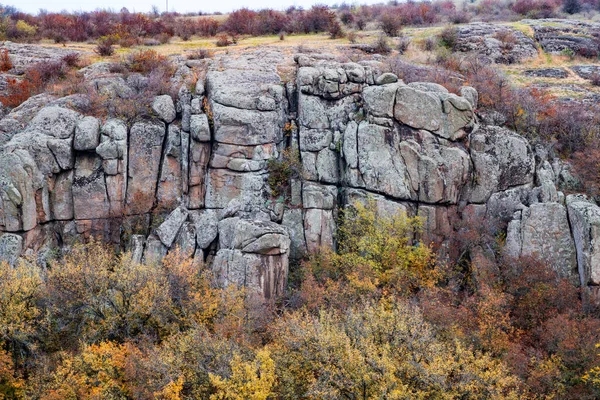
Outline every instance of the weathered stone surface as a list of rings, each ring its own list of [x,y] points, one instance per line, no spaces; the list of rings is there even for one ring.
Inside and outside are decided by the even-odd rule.
[[[84,151],[94,150],[99,144],[99,134],[100,124],[98,119],[90,116],[86,116],[76,125],[73,147],[75,150]]]
[[[161,241],[166,247],[170,247],[175,239],[182,225],[188,216],[188,211],[184,208],[180,206],[171,212],[165,220],[156,230],[156,234]]]
[[[140,263],[142,262],[144,247],[146,240],[145,236],[137,234],[131,236],[130,242],[127,250],[131,252],[131,257],[133,262]]]
[[[50,192],[50,199],[53,219],[60,220],[70,220],[74,218],[74,209],[72,187],[74,172],[70,171],[59,174],[54,184],[54,186]]]
[[[310,151],[317,152],[324,149],[329,146],[332,142],[333,138],[333,134],[330,130],[322,129],[307,129],[301,128],[299,136],[299,146],[301,151]]]
[[[77,156],[75,164],[75,171],[72,186],[74,213],[76,219],[88,219],[109,218],[109,204],[104,176],[102,169],[102,160],[94,155],[82,154]]]
[[[548,78],[563,79],[568,77],[568,73],[565,69],[561,68],[542,68],[538,69],[530,69],[523,71],[523,75],[533,77],[541,77]]]
[[[156,195],[156,199],[161,209],[171,209],[177,206],[182,198],[183,182],[182,183],[183,167],[183,159],[181,146],[182,142],[181,135],[181,131],[178,126],[174,124],[169,124],[166,141],[164,148],[164,153],[162,157],[162,165],[160,169],[160,176]]]
[[[286,227],[290,236],[290,257],[293,259],[300,259],[307,253],[306,239],[305,241],[303,210],[301,209],[286,209],[284,212],[282,222],[282,226]]]
[[[420,239],[425,243],[430,243],[443,244],[453,233],[449,217],[449,208],[444,206],[437,206],[423,205],[419,204],[417,211],[417,216],[421,217],[423,222],[422,233]],[[440,256],[444,256],[446,249],[440,248]]]
[[[73,168],[74,160],[74,154],[71,140],[67,139],[50,139],[46,142],[48,147],[54,156],[59,167],[63,170],[68,170]]]
[[[148,121],[146,122],[138,122],[133,125],[130,132],[130,151],[128,175],[127,200],[128,214],[136,214],[149,212],[153,205],[155,193],[158,181],[159,167],[160,166],[163,142],[166,133],[164,123],[157,121]]]
[[[44,108],[32,119],[27,128],[30,131],[34,131],[46,135],[61,139],[65,139],[71,137],[81,116],[75,111],[61,107],[52,106]]]
[[[396,120],[409,126],[416,129],[424,129],[433,132],[438,131],[443,128],[441,119],[442,113],[442,105],[439,97],[431,93],[419,90],[406,86],[402,86],[397,89],[396,103],[394,107],[394,116]]]
[[[511,221],[512,225],[508,231],[507,242],[513,255],[529,257],[545,262],[556,270],[561,276],[570,278],[577,277],[577,264],[575,248],[569,225],[566,208],[562,205],[557,203],[538,203],[522,210],[520,224]],[[514,241],[515,245],[510,243]]]
[[[469,102],[470,105],[473,110],[477,110],[479,96],[477,91],[475,88],[468,86],[463,86],[460,91],[460,95]]]
[[[243,173],[222,169],[209,169],[208,178],[206,185],[206,208],[225,208],[231,200],[239,198],[246,210],[255,209],[260,209],[264,204],[265,197],[268,192],[264,175],[252,173]]]
[[[208,119],[206,114],[200,114],[198,115],[192,115],[190,119],[190,131],[193,139],[200,142],[210,141],[211,137],[209,123]]]
[[[394,119],[415,129],[424,129],[449,140],[458,140],[465,136],[464,129],[470,129],[474,123],[474,116],[471,104],[467,99],[451,94],[434,91],[423,91],[410,86],[402,86],[397,89],[394,111]]]
[[[412,138],[403,141],[399,144],[401,156],[407,171],[413,198],[426,203],[444,203],[457,204],[462,189],[468,182],[471,175],[471,166],[468,154],[462,147],[454,146],[449,142],[439,141],[433,135],[426,131],[420,131],[413,134]]]
[[[600,67],[595,65],[582,65],[578,66],[572,66],[571,68],[576,74],[582,78],[587,79],[592,79],[593,76],[599,74],[600,72]]]
[[[108,140],[102,143],[96,148],[96,152],[102,159],[107,160],[114,160],[119,158],[119,146],[116,141]]]
[[[600,284],[600,208],[594,203],[583,196],[577,195],[568,195],[566,201],[569,219],[577,253],[577,259],[580,281],[582,286],[592,285],[596,285]]]
[[[191,139],[190,143],[189,156],[189,203],[188,207],[191,209],[197,209],[203,207],[205,204],[205,196],[207,184],[205,183],[207,168],[211,153],[211,143],[200,143]]]
[[[101,126],[101,134],[107,137],[116,141],[125,140],[127,139],[127,127],[123,121],[116,119],[109,119]]]
[[[237,217],[224,219],[219,222],[219,248],[241,249],[247,252],[254,252],[266,254],[271,251],[276,252],[270,254],[278,254],[287,252],[289,244],[285,245],[285,239],[288,235],[286,230],[280,225],[272,222],[260,221],[251,221]],[[272,236],[282,236],[277,242],[278,246],[268,247],[272,242]],[[267,240],[263,242],[263,236],[267,236]],[[247,247],[254,251],[245,250]]]
[[[280,113],[273,111],[266,112],[228,107],[215,103],[213,106],[215,140],[221,143],[248,145],[256,145],[276,142],[277,143],[282,140],[282,124],[280,118]]]
[[[283,294],[285,289],[289,266],[287,257],[276,255],[244,254],[241,250],[222,249],[218,251],[212,264],[212,268],[219,281],[222,286],[233,285],[242,286],[246,287],[250,294],[258,295],[264,299],[274,298]]]
[[[357,141],[358,169],[360,180],[349,182],[352,187],[363,187],[371,191],[385,194],[398,199],[411,199],[411,193],[406,165],[403,163],[399,148],[400,140],[399,136],[394,134],[392,129],[362,122],[358,126]]]
[[[541,19],[537,20],[523,20],[522,22],[531,26],[534,31],[534,38],[541,46],[545,52],[557,54],[567,51],[586,57],[595,58],[598,54],[598,46],[594,35],[600,27],[597,23],[592,23],[583,21],[562,19]]]
[[[304,212],[304,228],[306,245],[309,252],[315,252],[322,248],[334,248],[335,242],[335,235],[336,227],[333,210],[309,209]]]
[[[217,211],[208,209],[209,210],[196,210],[190,211],[189,217],[195,228],[196,234],[196,242],[199,249],[207,249],[213,241],[217,238],[218,232],[218,218]]]
[[[252,291],[257,291],[264,299],[283,293],[287,277],[290,240],[286,229],[280,225],[272,222],[244,220],[236,217],[225,219],[219,222],[219,250],[212,264],[214,270],[224,285],[231,284],[244,285]]]
[[[23,238],[18,235],[9,233],[0,234],[0,262],[6,262],[10,265],[14,265],[17,261],[23,250]]]
[[[35,190],[42,186],[36,175],[36,164],[29,154],[23,151],[16,151],[11,153],[5,153],[0,155],[0,228],[10,232],[32,230],[37,224],[36,211]]]
[[[152,105],[152,109],[160,119],[167,123],[171,123],[175,119],[176,115],[175,104],[174,106],[173,99],[168,95],[161,95],[154,98]]]
[[[284,293],[289,257],[297,259],[322,247],[335,248],[336,222],[340,207],[372,201],[381,215],[405,214],[424,218],[423,235],[413,238],[436,243],[443,257],[452,255],[451,238],[465,229],[464,222],[482,221],[493,235],[508,224],[506,253],[539,258],[571,278],[576,252],[584,286],[600,284],[600,272],[596,271],[595,219],[597,207],[589,201],[570,197],[567,217],[562,190],[577,190],[569,166],[536,145],[535,153],[524,138],[505,129],[487,125],[503,122],[482,112],[483,128],[473,115],[479,101],[476,89],[463,86],[458,97],[440,85],[428,82],[412,82],[407,85],[386,73],[382,62],[338,63],[331,56],[299,55],[296,81],[282,84],[278,71],[293,71],[279,51],[261,50],[245,52],[235,57],[224,54],[202,65],[209,69],[206,85],[193,94],[185,80],[190,68],[180,67],[170,83],[181,87],[176,105],[166,96],[160,96],[154,105],[162,119],[137,119],[130,130],[122,120],[110,119],[103,123],[62,107],[81,104],[81,99],[35,96],[0,121],[0,235],[12,232],[23,236],[23,248],[29,250],[55,246],[67,247],[96,235],[117,247],[128,241],[136,261],[158,262],[168,252],[179,248],[184,255],[209,264],[223,284],[247,285],[251,292],[267,298]],[[275,200],[268,182],[268,159],[281,159],[282,150],[299,151],[303,173],[290,181],[290,192]],[[95,76],[90,86],[101,93],[127,96],[149,83],[143,76],[102,76],[105,66],[85,71]],[[470,256],[479,263],[494,258],[480,246]],[[168,217],[153,231],[160,217]],[[484,45],[495,44],[492,36]],[[454,84],[460,77],[449,76]]]
[[[473,23],[457,26],[457,43],[455,47],[456,51],[477,53],[480,57],[484,57],[495,63],[510,64],[519,62],[523,60],[537,56],[537,49],[534,41],[519,30],[504,25],[479,22],[473,22]]]
[[[348,188],[343,191],[343,204],[346,206],[351,206],[357,203],[360,203],[366,206],[370,201],[374,203],[376,209],[380,216],[389,217],[396,215],[403,214],[412,217],[416,215],[416,209],[415,204],[398,202],[387,199],[385,196],[380,195],[359,189]]]
[[[506,222],[511,221],[515,212],[525,210],[530,203],[530,195],[532,191],[530,185],[526,185],[508,189],[506,190],[497,192],[492,194],[487,202],[487,216],[495,220]]]
[[[398,77],[395,74],[387,72],[375,78],[375,84],[378,85],[382,85],[394,83],[398,81]]]
[[[283,94],[279,76],[273,71],[228,69],[220,71],[210,71],[207,75],[207,89],[210,94],[212,100],[222,105],[239,109],[256,110],[261,97],[270,97],[276,104],[282,100]]]
[[[337,206],[337,187],[333,186],[317,184],[312,182],[304,182],[302,190],[302,196],[303,208],[307,209],[314,208],[332,210]]]
[[[187,258],[191,258],[195,255],[196,247],[196,228],[192,223],[188,222],[184,222],[181,227],[175,241],[173,245],[177,250],[181,256]]]
[[[487,201],[492,193],[505,190],[513,187],[532,183],[534,178],[535,162],[532,150],[526,139],[506,129],[495,127],[486,127],[471,135],[470,140],[470,154],[473,162],[475,174],[473,186],[469,200],[475,203],[482,203]]]
[[[368,86],[363,89],[362,94],[366,111],[372,115],[379,117],[386,117],[390,118],[393,117],[396,91],[404,84],[400,83],[389,84],[378,86]]]

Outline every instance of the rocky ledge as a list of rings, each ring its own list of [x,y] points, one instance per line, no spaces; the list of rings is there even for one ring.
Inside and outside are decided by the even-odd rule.
[[[405,84],[374,61],[340,63],[299,54],[292,59],[274,50],[221,56],[209,62],[206,76],[193,87],[183,83],[176,100],[162,95],[152,101],[153,117],[127,123],[117,119],[102,120],[73,110],[73,101],[32,99],[6,116],[0,125],[12,127],[0,149],[0,258],[14,263],[20,255],[37,254],[41,262],[52,252],[95,235],[118,248],[129,249],[138,261],[154,262],[175,249],[211,266],[222,283],[243,285],[267,299],[284,292],[290,261],[323,246],[334,248],[338,209],[354,202],[372,199],[382,213],[402,212],[424,218],[423,241],[436,244],[441,252],[453,256],[450,240],[464,225],[496,226],[507,231],[505,251],[512,256],[531,256],[545,261],[592,292],[600,282],[600,207],[582,196],[565,196],[560,190],[573,182],[568,167],[510,130],[477,121],[477,91],[465,86],[457,96],[438,85],[426,82]],[[299,152],[302,174],[290,183],[289,192],[275,198],[268,182],[268,160],[282,158],[284,153]],[[294,71],[294,77],[285,82],[277,71]],[[183,62],[177,73],[192,72]]]

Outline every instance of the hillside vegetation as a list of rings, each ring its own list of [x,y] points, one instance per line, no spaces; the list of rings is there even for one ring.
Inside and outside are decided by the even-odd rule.
[[[576,287],[543,265],[531,260],[499,259],[497,263],[473,263],[472,269],[460,271],[439,261],[430,248],[411,239],[420,231],[420,220],[401,215],[379,215],[373,202],[347,209],[340,230],[340,253],[324,250],[309,257],[298,271],[288,295],[268,305],[259,306],[240,288],[218,289],[209,270],[173,253],[157,265],[137,264],[129,254],[117,255],[98,242],[76,247],[68,256],[51,261],[46,270],[25,259],[14,268],[0,264],[0,310],[1,342],[0,394],[6,399],[106,399],[110,398],[159,399],[382,398],[593,399],[600,395],[595,344],[600,341],[600,320],[583,311]]]
[[[463,3],[444,1],[267,10],[241,9],[226,15],[115,11],[25,14],[10,6],[0,6],[0,252],[0,399],[263,399],[600,399],[600,27],[597,0],[483,0]]]

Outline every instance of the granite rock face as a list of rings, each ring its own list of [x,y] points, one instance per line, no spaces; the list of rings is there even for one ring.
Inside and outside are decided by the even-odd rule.
[[[372,198],[381,214],[403,213],[424,218],[422,241],[434,243],[449,254],[451,238],[466,224],[494,221],[507,233],[506,255],[536,258],[552,265],[561,275],[579,281],[582,286],[600,285],[600,208],[590,200],[561,194],[568,169],[520,136],[475,116],[478,96],[474,88],[463,87],[458,97],[439,85],[425,82],[403,83],[374,61],[342,63],[305,55],[292,58],[276,51],[249,51],[235,57],[224,54],[209,62],[206,78],[199,81],[193,92],[183,83],[176,99],[160,95],[151,103],[155,116],[136,120],[129,125],[117,119],[102,120],[73,111],[67,102],[46,102],[33,98],[29,106],[11,111],[0,123],[9,121],[16,129],[0,146],[0,260],[13,263],[26,252],[71,245],[94,236],[133,253],[135,261],[156,263],[175,250],[210,267],[221,284],[242,285],[262,299],[272,299],[284,293],[291,261],[324,247],[336,248],[338,211],[343,207]],[[292,152],[299,153],[300,171],[289,183],[289,192],[274,196],[269,183],[269,162]],[[100,79],[104,66],[88,66],[89,79]],[[102,88],[115,93],[134,89],[122,83]],[[293,70],[295,79],[284,81],[278,71]],[[184,65],[177,74],[186,74]]]

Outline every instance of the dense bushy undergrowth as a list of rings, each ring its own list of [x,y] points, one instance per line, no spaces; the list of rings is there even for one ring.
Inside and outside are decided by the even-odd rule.
[[[210,271],[194,261],[172,254],[157,265],[138,264],[127,254],[116,255],[98,242],[75,246],[67,256],[49,262],[47,269],[26,260],[14,267],[0,264],[0,397],[10,399],[110,399],[292,399],[399,398],[592,399],[600,395],[595,344],[600,341],[600,320],[590,311],[584,313],[577,287],[534,260],[472,261],[461,266],[442,264],[428,246],[417,241],[421,221],[401,215],[381,215],[371,202],[345,210],[339,234],[339,253],[324,250],[308,257],[293,273],[294,277],[287,296],[270,305],[261,305],[241,288],[216,288]]]

